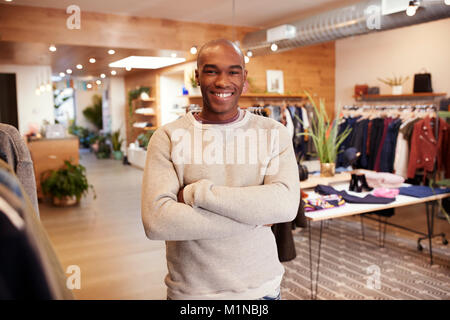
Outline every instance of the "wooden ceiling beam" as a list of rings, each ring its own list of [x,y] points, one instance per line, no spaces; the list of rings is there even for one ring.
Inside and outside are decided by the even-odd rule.
[[[210,40],[221,38],[233,39],[233,26],[186,22],[163,19],[139,17],[88,12],[84,12],[81,7],[81,29],[68,29],[66,22],[70,16],[65,10],[49,8],[0,4],[0,41],[25,42],[36,42],[49,44],[109,47],[113,48],[146,49],[189,50],[192,45],[200,45]],[[237,40],[241,41],[245,34],[256,30],[255,28],[245,27],[236,27],[235,33]]]

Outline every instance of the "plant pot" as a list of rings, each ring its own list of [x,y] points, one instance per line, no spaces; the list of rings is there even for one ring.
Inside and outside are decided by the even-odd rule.
[[[195,96],[201,96],[201,90],[199,86],[198,86],[195,88],[191,87],[191,89],[189,93],[190,95]]]
[[[331,177],[335,175],[335,163],[320,163],[320,176],[323,177]]]
[[[65,196],[60,199],[56,197],[53,197],[53,205],[55,206],[62,207],[66,207],[73,206],[78,204],[78,201],[76,197],[74,196]]]
[[[392,94],[395,95],[401,95],[402,93],[402,87],[403,89],[402,85],[398,85],[396,86],[392,86]]]
[[[113,156],[115,160],[122,160],[123,156],[123,155],[122,151],[118,150],[119,151],[113,151]]]

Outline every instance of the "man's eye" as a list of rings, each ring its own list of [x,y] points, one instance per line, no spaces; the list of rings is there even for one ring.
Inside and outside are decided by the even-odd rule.
[[[230,71],[230,74],[235,75],[237,75],[241,73],[238,71]]]
[[[216,71],[212,70],[208,70],[204,72],[208,74],[213,74],[218,73]]]

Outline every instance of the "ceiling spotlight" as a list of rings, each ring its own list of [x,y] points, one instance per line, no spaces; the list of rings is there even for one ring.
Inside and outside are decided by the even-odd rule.
[[[190,50],[190,53],[194,55],[197,53],[197,47],[196,46],[192,46]]]
[[[72,70],[71,69],[67,69],[66,72],[68,74],[72,74]]]
[[[96,80],[96,84],[99,85],[101,84],[101,80]]]
[[[124,68],[127,70],[125,71],[129,71],[133,68],[129,67]]]
[[[5,0],[5,2],[12,2],[12,0]]]
[[[249,57],[252,57],[253,54],[251,50],[248,50],[246,54],[248,58]]]
[[[101,78],[105,78],[106,76],[106,75],[102,73],[100,76]]]
[[[65,75],[65,73],[64,72],[60,72],[59,75],[60,77],[64,77]]]
[[[419,1],[415,0],[416,1],[409,1],[409,4],[406,10],[406,14],[409,16],[413,16],[417,13],[416,12],[420,5]]]
[[[175,53],[171,53],[171,57],[173,58],[177,57],[177,54]]]
[[[96,59],[94,58],[90,58],[89,61],[91,63],[95,63],[96,61]]]
[[[115,54],[115,50],[111,49],[109,51],[108,49],[108,54],[112,55]]]
[[[54,52],[57,50],[55,46],[54,45],[50,45],[49,50],[49,51]]]
[[[80,70],[84,68],[83,67],[81,64],[78,64],[77,63],[76,68]]]
[[[250,59],[248,56],[244,56],[245,63],[249,63]]]
[[[111,76],[112,74],[113,76],[117,74],[118,73],[114,70],[112,70],[111,72]]]
[[[276,50],[277,52],[278,47],[276,43],[273,43],[270,48],[271,50],[275,52]]]
[[[92,84],[88,83],[86,87],[89,89],[93,88],[92,87]]]

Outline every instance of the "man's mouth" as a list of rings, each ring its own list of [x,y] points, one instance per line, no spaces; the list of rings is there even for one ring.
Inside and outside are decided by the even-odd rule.
[[[228,98],[229,97],[233,95],[233,93],[231,92],[225,93],[215,92],[211,92],[213,95],[222,99]]]

